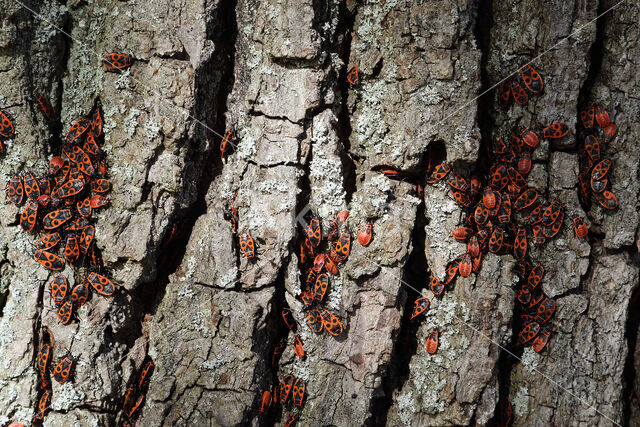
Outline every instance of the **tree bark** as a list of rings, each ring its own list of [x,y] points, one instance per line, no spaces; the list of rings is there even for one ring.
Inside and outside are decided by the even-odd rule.
[[[105,159],[112,187],[109,206],[93,216],[106,270],[119,286],[115,298],[93,295],[70,325],[60,325],[50,291],[51,275],[30,256],[37,235],[24,232],[18,223],[21,210],[2,196],[0,215],[0,425],[32,420],[38,397],[36,357],[45,325],[55,337],[55,361],[69,351],[78,358],[73,381],[52,386],[52,401],[44,425],[123,425],[122,398],[148,354],[157,365],[136,424],[143,426],[178,425],[282,425],[293,411],[301,425],[482,425],[498,422],[501,405],[512,403],[514,425],[582,425],[639,424],[640,412],[632,395],[640,386],[638,327],[640,157],[636,140],[640,137],[639,4],[627,0],[523,1],[434,0],[306,0],[58,1],[24,2],[0,0],[0,110],[12,118],[17,134],[5,142],[0,167],[0,193],[5,194],[9,176],[29,171],[45,177],[50,157],[59,155],[66,130],[99,101],[105,113]],[[566,220],[559,236],[541,247],[531,246],[530,257],[545,267],[543,291],[557,302],[550,341],[543,353],[515,346],[513,325],[516,317],[514,257],[487,254],[477,275],[461,278],[438,299],[429,290],[430,277],[443,278],[447,264],[467,250],[451,233],[462,224],[463,211],[443,181],[418,192],[415,176],[424,181],[428,157],[437,152],[466,178],[474,171],[486,147],[521,126],[538,130],[558,120],[569,124],[569,134],[557,143],[541,139],[528,181],[547,200],[561,200]],[[355,237],[364,221],[373,223],[373,241],[366,248],[353,240],[349,259],[331,279],[324,305],[341,320],[345,331],[338,337],[310,332],[301,298],[300,218],[320,217],[324,233],[342,209],[351,211],[346,227]],[[602,146],[603,156],[613,160],[612,186],[620,208],[609,212],[594,204],[587,211],[578,200],[577,122],[582,98],[604,106],[619,129],[615,140]],[[543,75],[545,91],[525,105],[503,110],[496,104],[494,86],[529,61]],[[280,405],[260,414],[260,397],[289,374],[307,381],[303,408]],[[108,52],[131,54],[136,61],[126,73],[106,72],[100,60]],[[408,318],[418,289],[432,301],[425,318],[415,322]],[[60,124],[47,124],[33,102],[42,93],[52,102]],[[242,257],[237,237],[246,231],[256,242],[256,261]],[[575,214],[586,218],[591,230],[588,240],[577,239],[570,220]],[[64,271],[74,284],[83,279],[88,266],[68,264]],[[432,329],[441,331],[437,354],[426,353],[425,342]],[[282,308],[290,308],[298,329],[290,333],[281,318]],[[360,85],[350,89],[345,76],[353,66],[359,67]],[[380,167],[401,170],[410,178],[390,179],[379,172]],[[221,158],[220,142],[228,128],[236,137]],[[293,352],[295,334],[303,340],[306,357],[300,360]],[[275,345],[283,339],[288,343],[278,363],[271,363]],[[238,211],[237,233],[228,220],[232,204]]]

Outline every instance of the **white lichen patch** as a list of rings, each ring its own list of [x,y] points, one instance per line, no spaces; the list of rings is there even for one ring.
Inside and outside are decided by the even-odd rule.
[[[143,127],[145,135],[149,140],[153,140],[159,136],[162,128],[163,127],[159,124],[150,119],[145,122],[145,123]]]
[[[210,324],[211,314],[211,310],[205,311],[199,311],[195,313],[190,324],[190,329],[197,332],[201,333],[203,338],[208,338],[212,336],[211,331],[207,325]]]
[[[521,386],[518,390],[515,396],[512,400],[512,404],[514,411],[518,416],[522,417],[527,413],[529,404],[530,397],[528,393],[528,387]]]
[[[411,426],[411,414],[415,413],[415,402],[413,398],[413,392],[407,391],[399,394],[396,401],[398,408],[398,412],[401,422],[406,426]]]
[[[133,136],[138,125],[137,120],[140,115],[142,111],[135,108],[131,108],[129,113],[127,117],[125,118],[124,123],[124,130],[129,136]]]
[[[240,138],[235,148],[239,158],[245,161],[252,160],[254,159],[257,152],[256,141],[251,134],[244,132]]]
[[[338,312],[341,308],[341,300],[343,281],[342,273],[339,272],[339,274],[334,276],[330,276],[330,288],[327,295],[325,297],[325,302],[329,310],[333,312]]]
[[[114,85],[117,89],[122,90],[128,89],[130,85],[130,81],[129,78],[131,74],[130,75],[130,70],[127,69],[126,71],[122,72],[118,78],[114,83]]]
[[[310,171],[309,175],[311,183],[311,193],[312,191],[311,203],[321,218],[328,218],[335,214],[344,205],[346,194],[343,187],[343,178],[344,173],[340,159],[335,153],[330,152],[335,149],[335,144],[326,143],[326,137],[318,137],[313,142],[313,157],[310,163]]]
[[[46,44],[50,43],[52,38],[57,35],[62,24],[62,19],[68,11],[67,7],[57,2],[43,2],[39,4],[38,14],[42,24],[35,26],[36,30],[35,37],[38,43]]]
[[[258,190],[266,194],[286,193],[290,193],[290,184],[283,181],[274,179],[275,180],[266,180],[259,183],[258,186]]]
[[[192,287],[185,283],[180,287],[180,288],[177,294],[178,299],[183,299],[187,298],[188,299],[192,299],[195,295],[193,291]]]
[[[539,358],[537,353],[530,347],[526,347],[523,352],[521,361],[524,368],[531,373],[535,372],[537,368],[538,364],[538,360]]]
[[[52,399],[51,406],[54,411],[67,411],[86,400],[86,395],[75,387],[70,381],[55,387],[52,394]]]
[[[382,154],[384,140],[388,126],[383,118],[383,100],[388,99],[387,88],[387,84],[381,80],[369,83],[367,82],[362,83],[360,111],[356,119],[354,129],[354,135],[360,144],[367,147],[367,151],[372,151],[376,154]]]
[[[217,370],[221,366],[231,362],[225,359],[222,354],[214,354],[212,359],[207,360],[200,364],[200,368],[203,370]]]
[[[234,284],[238,275],[238,269],[235,265],[225,273],[219,280],[219,286],[227,288],[230,285]]]

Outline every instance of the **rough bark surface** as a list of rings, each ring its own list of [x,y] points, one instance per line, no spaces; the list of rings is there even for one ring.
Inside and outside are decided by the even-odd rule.
[[[438,0],[245,0],[61,1],[21,2],[0,0],[0,109],[13,119],[17,135],[4,143],[0,161],[0,425],[30,421],[37,398],[36,354],[43,325],[55,335],[56,359],[70,349],[79,358],[73,382],[54,385],[46,426],[122,424],[122,395],[148,353],[157,364],[137,425],[283,425],[291,408],[260,414],[260,395],[290,373],[307,381],[307,397],[297,416],[301,425],[484,425],[497,421],[500,403],[511,401],[515,425],[582,425],[639,424],[640,412],[633,394],[640,389],[639,284],[640,100],[640,4],[629,0],[522,1]],[[487,254],[479,274],[460,279],[440,299],[428,290],[430,276],[443,277],[447,263],[467,250],[450,235],[463,215],[444,182],[426,186],[421,200],[413,179],[391,180],[377,170],[388,166],[424,178],[428,150],[442,151],[458,173],[471,173],[483,146],[521,126],[537,129],[557,120],[569,124],[570,134],[558,143],[541,140],[528,182],[548,199],[562,200],[567,216],[560,237],[530,251],[532,259],[545,266],[544,291],[559,304],[551,325],[554,333],[544,353],[514,347],[514,258]],[[29,170],[45,175],[50,156],[59,154],[61,135],[98,100],[105,112],[105,152],[113,188],[109,207],[96,216],[96,238],[108,270],[121,289],[114,298],[92,297],[71,325],[61,326],[49,290],[52,275],[30,257],[35,237],[21,230],[18,209],[6,199],[7,176]],[[354,241],[350,257],[331,280],[326,306],[341,319],[345,331],[339,338],[311,333],[300,297],[299,221],[309,210],[320,217],[324,229],[343,208],[351,210],[347,227],[354,236],[364,221],[373,223],[374,239],[366,249]],[[610,213],[594,204],[586,213],[577,196],[578,164],[575,133],[580,96],[606,106],[619,134],[602,152],[613,161],[612,184],[621,206]],[[505,112],[497,107],[492,86],[531,60],[544,77],[545,93]],[[114,50],[133,55],[137,59],[128,73],[106,73],[99,63],[103,54]],[[283,306],[290,307],[308,356],[302,360],[293,353],[294,333],[287,332],[280,315]],[[47,126],[32,100],[41,92],[51,99],[63,129]],[[415,288],[431,299],[431,307],[422,322],[409,322],[407,312],[417,296]],[[253,236],[258,254],[255,263],[242,258],[236,237],[245,231]],[[569,221],[578,213],[590,224],[589,240],[577,240]],[[425,351],[424,342],[433,328],[440,330],[440,348],[434,356]],[[237,137],[221,161],[220,136],[231,127]],[[344,77],[352,66],[359,66],[361,84],[352,90]],[[278,364],[272,365],[272,350],[283,337],[288,344]],[[226,217],[232,202],[238,210],[237,234]],[[78,267],[65,267],[71,281],[82,280]]]

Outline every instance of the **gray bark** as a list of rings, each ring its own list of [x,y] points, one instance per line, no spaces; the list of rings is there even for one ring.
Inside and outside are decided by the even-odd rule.
[[[72,383],[53,383],[51,407],[44,425],[122,425],[122,396],[147,354],[157,364],[137,425],[282,425],[292,411],[291,404],[260,414],[260,395],[290,373],[308,383],[304,407],[295,410],[301,425],[484,425],[498,420],[499,402],[512,402],[514,425],[580,425],[639,424],[640,412],[630,395],[639,388],[638,281],[640,162],[636,140],[640,137],[639,31],[640,5],[631,1],[601,0],[489,1],[195,0],[30,2],[35,15],[15,1],[0,0],[0,109],[11,117],[17,131],[0,157],[0,425],[31,421],[37,401],[38,380],[35,359],[42,327],[47,326],[55,337],[57,361],[68,349],[79,358]],[[447,263],[467,251],[451,234],[461,223],[462,211],[443,182],[425,186],[422,201],[412,180],[391,180],[375,170],[386,166],[424,177],[427,148],[443,143],[447,161],[466,177],[472,172],[482,146],[521,126],[539,129],[558,120],[569,124],[569,135],[556,144],[541,139],[528,182],[547,200],[560,199],[567,213],[559,238],[530,249],[531,258],[545,266],[544,291],[557,301],[552,337],[544,353],[513,347],[515,281],[513,256],[485,255],[480,273],[461,278],[438,299],[428,290],[430,276],[443,277]],[[6,177],[29,170],[43,177],[61,135],[100,98],[105,114],[105,151],[112,188],[109,206],[93,216],[106,268],[120,287],[114,299],[94,295],[70,325],[60,325],[49,288],[52,275],[30,257],[36,234],[23,232],[19,224],[20,209],[6,200]],[[326,306],[341,320],[345,331],[339,338],[310,332],[300,297],[299,231],[294,220],[307,207],[320,218],[325,231],[339,210],[350,209],[347,228],[355,237],[362,222],[372,221],[375,239],[366,248],[353,241],[350,258],[331,279]],[[610,213],[595,204],[585,213],[577,197],[576,121],[580,94],[606,107],[619,132],[602,150],[613,163],[612,186],[620,208]],[[546,83],[543,94],[505,112],[496,105],[494,91],[478,96],[531,59]],[[134,55],[135,63],[128,73],[106,73],[99,62],[103,54],[116,51]],[[284,305],[291,307],[307,356],[302,360],[293,353],[294,332],[287,333],[279,312]],[[50,98],[63,128],[48,127],[32,101],[40,92]],[[415,323],[407,318],[417,294],[401,282],[422,290],[432,301],[426,317]],[[251,263],[239,254],[237,235],[248,231],[256,242],[257,260]],[[590,225],[589,240],[577,240],[569,218],[579,213]],[[222,161],[219,155],[220,134],[232,127],[238,137]],[[426,353],[424,342],[433,328],[440,330],[440,348],[434,356]],[[360,67],[361,86],[350,90],[344,76],[353,65]],[[271,365],[272,349],[283,336],[288,343],[278,364]],[[234,233],[227,217],[232,201],[238,210],[238,233]],[[66,266],[71,281],[82,280],[86,267]],[[617,5],[599,20],[594,17]]]

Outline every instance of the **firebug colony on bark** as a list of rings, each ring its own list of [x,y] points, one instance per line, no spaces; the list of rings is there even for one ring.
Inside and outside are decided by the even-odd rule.
[[[102,257],[95,241],[95,228],[90,222],[92,213],[106,206],[109,201],[106,195],[111,189],[111,184],[107,177],[107,169],[102,148],[104,141],[102,109],[98,101],[91,112],[72,125],[64,137],[60,153],[67,159],[56,155],[49,160],[48,175],[38,178],[28,171],[9,177],[7,185],[7,199],[17,207],[26,201],[26,205],[20,216],[20,225],[26,233],[44,229],[44,234],[37,240],[32,257],[45,268],[56,273],[50,283],[50,292],[54,306],[58,307],[58,321],[65,325],[71,322],[75,312],[87,302],[92,290],[104,296],[112,296],[118,287],[103,271]],[[37,368],[39,379],[39,392],[32,425],[41,425],[49,408],[52,396],[50,371],[57,382],[64,383],[71,379],[76,360],[69,351],[54,365],[52,361],[55,349],[53,336],[49,328],[43,325],[40,350],[37,359]],[[131,424],[138,413],[144,398],[154,366],[148,356],[134,383],[128,390],[123,403],[123,413]],[[103,58],[103,63],[107,70],[117,71],[131,67],[132,57],[112,52]],[[60,273],[66,263],[75,264],[80,268],[89,268],[85,278],[72,287],[64,274]],[[5,113],[0,110],[0,153],[3,149],[2,141],[15,136],[14,124]],[[57,120],[54,108],[45,96],[39,95],[34,101],[47,123]],[[56,253],[62,247],[63,257]]]
[[[533,265],[528,256],[530,242],[540,246],[556,236],[564,222],[564,209],[559,201],[544,202],[536,190],[527,186],[526,177],[531,168],[531,152],[538,146],[540,137],[548,139],[562,138],[569,132],[566,123],[554,123],[537,132],[524,128],[495,143],[487,176],[472,175],[469,180],[456,174],[448,163],[430,165],[425,183],[434,184],[445,179],[455,200],[462,206],[467,216],[463,226],[453,231],[454,238],[467,243],[466,253],[448,265],[443,280],[431,279],[431,291],[439,297],[458,275],[465,277],[478,270],[487,251],[499,255],[512,254],[516,259],[516,273],[520,279],[517,301],[521,306],[517,345],[531,345],[537,353],[544,349],[551,335],[548,323],[557,308],[554,300],[545,296],[540,285],[544,272],[543,265]],[[62,150],[68,160],[55,156],[50,160],[48,176],[38,179],[30,173],[12,176],[7,185],[7,199],[18,206],[26,199],[27,203],[20,217],[20,224],[27,233],[41,225],[47,233],[38,240],[32,256],[43,266],[52,271],[61,271],[67,262],[76,264],[82,254],[88,259],[92,270],[102,270],[101,254],[94,241],[95,229],[89,222],[92,211],[105,206],[109,200],[103,195],[111,189],[101,148],[104,141],[102,109],[97,104],[88,116],[77,121],[67,132]],[[330,225],[325,253],[319,248],[323,245],[320,218],[311,218],[300,243],[299,259],[304,283],[300,298],[307,312],[307,325],[316,334],[326,330],[329,335],[340,336],[344,327],[335,315],[321,305],[329,288],[329,276],[338,274],[338,264],[346,261],[350,253],[351,233],[343,228],[350,212],[343,210]],[[578,192],[583,203],[588,205],[593,197],[604,209],[615,209],[619,205],[609,179],[612,161],[601,157],[600,140],[607,144],[615,137],[617,129],[602,106],[588,103],[581,112],[578,132],[580,168]],[[69,324],[74,312],[87,301],[91,289],[102,295],[112,296],[116,288],[110,278],[91,270],[85,280],[71,288],[66,277],[58,272],[52,279],[50,289],[54,304],[59,307],[58,318],[61,323]],[[520,69],[519,76],[506,79],[497,92],[498,105],[506,109],[514,101],[521,106],[544,89],[543,77],[528,63]],[[52,334],[43,326],[43,343],[38,353],[39,399],[32,422],[41,425],[51,400]],[[260,412],[266,412],[279,401],[285,406],[290,399],[296,409],[304,404],[306,382],[289,374],[271,390],[263,391],[260,397]],[[122,407],[127,423],[133,423],[143,403],[155,364],[148,358],[124,394]],[[120,53],[109,53],[101,60],[108,71],[119,71],[132,67],[133,57]],[[62,384],[70,378],[75,360],[69,352],[53,367],[53,378]],[[15,136],[13,121],[0,110],[0,153],[4,150],[3,141]],[[256,259],[255,241],[247,232],[238,237],[241,254],[250,261]],[[55,111],[46,97],[40,95],[34,100],[47,122],[55,119]],[[366,247],[372,239],[372,225],[365,222],[358,231],[357,242]],[[582,217],[574,214],[572,221],[577,238],[586,238],[589,231]],[[422,296],[414,301],[411,320],[427,311],[431,301]],[[426,352],[433,354],[438,350],[439,332],[433,329],[426,340]],[[297,326],[289,308],[284,307],[281,314],[285,326],[294,332]],[[360,83],[359,69],[354,66],[347,74],[347,82],[352,89]],[[233,145],[234,132],[228,129],[222,139],[220,149],[223,159],[228,145]],[[302,341],[297,334],[294,338],[294,352],[300,358],[306,357]],[[270,362],[275,365],[287,342],[282,339],[274,349]],[[235,233],[238,223],[238,212],[232,201],[229,218]],[[379,170],[386,176],[396,178],[404,176],[402,172],[388,168]],[[298,415],[294,412],[287,419],[285,426],[295,426]],[[64,241],[64,259],[53,252]]]

